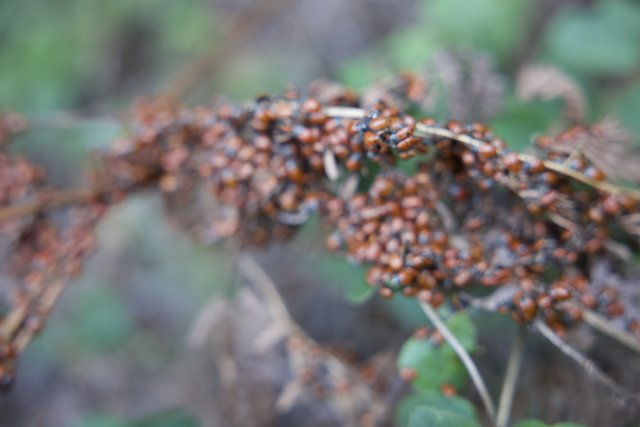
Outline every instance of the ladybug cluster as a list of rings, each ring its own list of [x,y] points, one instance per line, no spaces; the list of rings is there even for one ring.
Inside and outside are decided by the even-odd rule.
[[[597,260],[609,255],[607,247],[616,240],[635,250],[638,237],[625,230],[625,219],[638,211],[638,199],[621,193],[608,192],[575,182],[574,173],[594,182],[603,182],[606,175],[581,153],[548,149],[554,144],[538,142],[544,157],[521,156],[510,149],[483,124],[464,125],[455,121],[439,124],[430,118],[419,121],[395,108],[404,89],[415,98],[415,85],[404,79],[402,85],[392,85],[393,95],[364,106],[358,117],[330,113],[329,106],[360,107],[352,92],[333,85],[314,85],[310,91],[315,98],[302,98],[295,89],[278,98],[262,97],[245,107],[223,103],[214,108],[180,110],[167,106],[147,105],[140,109],[138,130],[132,139],[120,141],[106,159],[111,180],[123,188],[135,188],[145,183],[157,186],[165,194],[170,213],[207,243],[230,236],[246,244],[261,244],[288,237],[316,211],[332,230],[327,241],[330,250],[343,251],[352,262],[372,265],[366,279],[387,298],[398,292],[408,296],[419,295],[436,306],[452,295],[473,295],[477,287],[509,286],[515,289],[497,309],[511,313],[517,321],[530,322],[539,316],[559,332],[581,318],[580,306],[601,311],[609,316],[623,315],[624,309],[612,288],[595,289],[589,285],[590,269]],[[342,175],[360,176],[363,192],[345,196],[339,192]],[[401,172],[402,160],[417,158],[413,173]]]
[[[94,248],[93,227],[103,211],[98,203],[88,203],[62,213],[48,211],[28,212],[23,215],[7,217],[0,222],[0,242],[4,251],[3,258],[6,264],[0,279],[0,390],[7,390],[12,385],[16,357],[41,329],[65,283],[79,275],[84,261]],[[0,209],[4,212],[17,206],[34,205],[47,197],[46,177],[43,169],[22,157],[10,153],[5,149],[9,142],[6,140],[0,152]]]
[[[585,307],[610,317],[625,314],[624,304],[612,286],[593,286],[590,273],[597,262],[605,259],[622,271],[624,252],[639,251],[639,198],[605,182],[606,174],[579,149],[556,149],[558,142],[570,139],[567,135],[539,138],[540,158],[516,154],[482,124],[439,123],[431,119],[417,120],[401,108],[415,104],[424,89],[423,81],[404,74],[401,79],[359,98],[353,92],[331,83],[313,83],[306,98],[292,88],[280,97],[261,97],[245,106],[222,102],[210,107],[184,108],[159,101],[139,104],[132,136],[118,139],[110,150],[100,155],[89,196],[75,200],[75,209],[52,216],[42,171],[25,160],[8,154],[3,143],[0,155],[0,232],[8,241],[11,276],[17,281],[0,312],[0,375],[9,378],[15,356],[41,326],[62,284],[77,274],[94,245],[92,229],[108,207],[135,191],[156,190],[163,195],[170,220],[207,244],[229,237],[243,245],[258,245],[289,238],[315,213],[329,230],[328,249],[343,252],[351,262],[370,265],[366,280],[386,298],[398,293],[423,298],[436,307],[450,297],[461,305],[497,287],[512,290],[494,309],[510,313],[519,323],[542,319],[558,333],[580,319]],[[0,119],[0,142],[17,128]],[[8,210],[31,205],[27,215],[6,215]],[[639,334],[636,321],[627,326]],[[358,183],[347,192],[349,181]]]

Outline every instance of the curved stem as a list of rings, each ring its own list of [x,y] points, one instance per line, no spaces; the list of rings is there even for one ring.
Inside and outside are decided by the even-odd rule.
[[[461,360],[470,376],[480,396],[486,411],[492,422],[496,419],[495,405],[481,376],[475,364],[472,360],[468,353],[453,334],[442,321],[431,305],[425,301],[419,299],[419,304],[422,310],[433,324],[446,341],[452,348]]]

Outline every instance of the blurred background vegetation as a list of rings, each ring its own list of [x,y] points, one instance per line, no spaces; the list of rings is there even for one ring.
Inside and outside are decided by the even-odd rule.
[[[82,186],[91,151],[106,147],[129,127],[128,112],[137,98],[170,93],[188,104],[207,103],[220,94],[234,100],[249,100],[260,94],[281,92],[290,82],[301,87],[318,78],[332,79],[361,91],[376,80],[403,69],[427,73],[435,91],[422,112],[436,117],[486,121],[515,149],[525,151],[534,133],[557,130],[572,122],[563,112],[563,100],[519,98],[517,75],[530,63],[550,65],[568,75],[583,94],[587,122],[613,116],[640,141],[640,4],[631,0],[353,0],[137,0],[1,0],[0,5],[0,110],[20,112],[29,119],[30,129],[16,140],[15,148],[46,165],[54,181],[61,186]],[[46,330],[23,359],[15,392],[0,401],[0,426],[140,427],[144,426],[275,425],[332,425],[311,409],[293,415],[255,414],[247,420],[238,412],[262,409],[257,395],[235,397],[251,400],[238,410],[221,391],[214,344],[188,346],[185,339],[200,312],[211,302],[233,297],[242,281],[225,251],[195,245],[166,226],[159,201],[143,195],[116,209],[100,229],[100,248],[83,278],[68,290]],[[291,244],[257,254],[286,290],[291,311],[310,334],[323,343],[344,347],[364,360],[384,349],[396,354],[415,328],[425,322],[412,301],[397,300],[382,304],[370,297],[360,269],[323,254],[318,224],[312,224]],[[581,372],[543,347],[531,353],[524,385],[555,392],[515,406],[516,418],[535,417],[550,422],[568,420],[603,426],[611,414],[587,403],[599,399]],[[507,327],[503,319],[483,318],[479,341],[492,350],[477,355],[483,368],[498,386],[508,347],[491,326]],[[275,395],[285,381],[266,380],[264,395]],[[251,362],[278,373],[276,356]]]

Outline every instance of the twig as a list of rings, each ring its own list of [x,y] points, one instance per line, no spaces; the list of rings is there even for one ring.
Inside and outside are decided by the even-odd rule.
[[[617,195],[624,195],[632,198],[636,200],[640,200],[640,192],[630,189],[622,188],[607,182],[597,181],[590,178],[560,163],[547,160],[542,161],[545,168],[571,178],[602,191]],[[415,135],[425,137],[439,137],[454,140],[473,148],[477,149],[487,143],[464,134],[458,134],[445,128],[417,123]],[[341,118],[356,119],[364,118],[366,113],[364,109],[347,107],[328,107],[323,110],[328,116]],[[529,163],[537,159],[533,156],[522,154],[518,154],[518,158],[522,161]]]
[[[610,377],[600,370],[594,362],[576,350],[564,341],[544,323],[537,319],[533,324],[536,330],[540,332],[543,336],[566,355],[572,359],[577,363],[592,377],[612,390],[617,397],[623,400],[634,395],[623,387]]]
[[[524,343],[524,332],[520,327],[516,334],[507,366],[499,402],[496,420],[496,427],[507,427],[509,422],[513,400],[523,355]]]
[[[580,306],[579,308],[582,313],[582,317],[585,322],[595,329],[624,345],[628,348],[640,354],[640,340],[639,340],[630,334],[614,326],[603,317],[595,312],[584,307]]]
[[[419,298],[419,304],[422,310],[433,324],[446,341],[452,348],[461,360],[470,376],[480,396],[486,411],[492,422],[496,420],[495,406],[484,382],[475,364],[472,360],[468,353],[442,321],[431,305]]]
[[[68,281],[58,279],[49,284],[46,288],[38,303],[38,310],[44,313],[49,313],[61,295],[68,282]],[[18,354],[24,351],[24,350],[34,337],[39,331],[38,329],[24,328],[18,332],[14,340],[15,349]]]
[[[41,193],[37,196],[36,200],[19,204],[8,206],[0,209],[0,222],[10,219],[36,213],[45,209],[58,207],[87,201],[97,196],[106,190],[73,189],[73,190],[50,191]]]

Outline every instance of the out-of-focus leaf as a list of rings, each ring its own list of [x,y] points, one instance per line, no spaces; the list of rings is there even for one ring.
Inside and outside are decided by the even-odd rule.
[[[531,145],[531,139],[533,135],[546,131],[561,115],[562,106],[560,100],[550,101],[544,101],[522,102],[510,97],[505,101],[502,114],[489,122],[489,124],[497,136],[503,139],[511,149],[522,152]]]
[[[92,415],[83,419],[72,424],[72,427],[131,427],[129,423],[125,420],[119,417],[107,415]]]
[[[390,73],[389,68],[382,64],[372,55],[362,55],[348,62],[339,72],[339,81],[347,87],[351,88],[358,91],[362,91],[371,85],[377,80]]]
[[[624,127],[628,129],[634,133],[636,141],[640,143],[640,120],[638,120],[638,114],[640,111],[640,84],[636,84],[622,93],[618,97],[614,99],[612,107],[614,117],[620,121]]]
[[[130,427],[199,427],[200,423],[194,416],[181,409],[175,409],[166,411],[143,418],[130,424]]]
[[[125,305],[111,289],[108,284],[103,284],[81,294],[73,307],[72,321],[70,327],[70,332],[75,346],[91,352],[101,352],[114,349],[122,345],[131,335],[134,327],[132,318]]]
[[[518,422],[512,427],[548,427],[548,425],[543,422],[536,420],[523,420]]]
[[[640,62],[640,7],[624,1],[613,0],[597,2],[592,8],[583,9],[568,8],[553,19],[549,26],[544,44],[546,56],[557,66],[563,67],[573,73],[588,75],[624,75],[634,70]]]
[[[458,396],[445,396],[437,392],[425,392],[423,393],[415,393],[408,396],[401,401],[397,407],[395,417],[397,425],[402,426],[408,425],[409,418],[414,409],[420,406],[426,406],[451,412],[464,417],[475,422],[476,418],[475,408],[472,403]]]
[[[181,409],[171,409],[139,419],[135,421],[128,421],[122,418],[110,415],[92,415],[84,419],[73,424],[73,427],[200,427],[200,422],[194,416]]]
[[[399,31],[391,35],[385,42],[385,49],[394,66],[401,69],[418,70],[422,68],[432,54],[436,52],[439,48],[433,37],[420,27],[410,27]]]
[[[160,80],[161,71],[178,67],[189,56],[209,48],[216,30],[213,11],[209,2],[198,0],[173,1],[169,0],[142,1],[116,0],[101,2],[94,0],[75,1],[63,0],[55,3],[26,0],[0,2],[0,26],[2,77],[0,81],[0,105],[7,108],[31,113],[56,109],[72,109],[93,96],[99,95],[101,105],[114,101],[112,84],[126,84],[134,78],[139,88],[147,88]],[[130,93],[121,91],[129,102]]]
[[[499,58],[503,60],[508,58],[520,44],[531,22],[529,11],[532,3],[526,0],[429,0],[424,3],[424,11],[426,23],[437,41],[447,45],[464,46],[479,50],[484,50],[492,52]]]
[[[408,427],[480,427],[480,424],[461,415],[456,414],[456,413],[428,406],[419,406],[413,410],[409,418]]]

